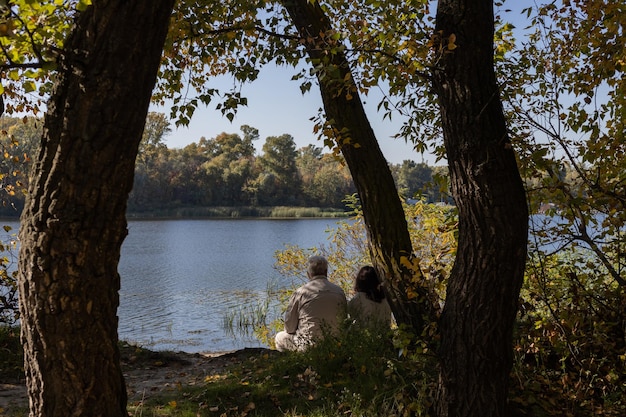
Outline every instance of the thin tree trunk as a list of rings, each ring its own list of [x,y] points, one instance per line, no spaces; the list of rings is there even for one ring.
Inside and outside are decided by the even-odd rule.
[[[459,213],[459,236],[457,257],[449,280],[445,305],[440,322],[441,344],[439,351],[441,383],[437,407],[439,417],[459,417],[463,416],[488,417],[508,416],[506,404],[509,374],[512,364],[512,335],[526,259],[528,212],[524,190],[508,135],[494,72],[493,57],[494,18],[492,0],[440,0],[437,13],[436,34],[441,37],[440,60],[434,74],[434,86],[439,99],[453,194]],[[448,49],[448,42],[455,41],[457,49]]]
[[[395,318],[400,323],[410,325],[419,336],[435,314],[436,308],[424,284],[424,278],[415,259],[404,212],[392,175],[374,134],[351,76],[349,64],[345,56],[340,52],[329,53],[333,39],[322,35],[330,32],[331,26],[319,3],[306,0],[284,0],[283,3],[299,33],[310,59],[323,67],[317,74],[327,119],[335,133],[335,140],[346,161],[359,195],[368,236],[368,244],[371,258],[384,283]]]
[[[144,124],[174,0],[97,1],[78,17],[75,29],[66,44],[57,75],[57,86],[48,106],[40,152],[35,164],[26,205],[22,215],[20,234],[19,284],[22,339],[24,344],[26,381],[30,400],[30,415],[39,417],[100,416],[106,417],[127,416],[125,383],[120,369],[117,331],[120,278],[117,269],[122,241],[127,233],[125,215],[127,198],[132,186],[134,163]]]

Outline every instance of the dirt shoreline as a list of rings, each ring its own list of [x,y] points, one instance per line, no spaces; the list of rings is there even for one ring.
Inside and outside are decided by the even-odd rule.
[[[207,377],[223,373],[226,368],[250,357],[271,351],[265,348],[247,348],[234,351],[202,353],[172,352],[155,352],[126,345],[121,348],[121,363],[127,389],[129,405],[138,405],[149,398],[156,396],[164,392],[179,390],[181,386],[191,386],[199,384],[205,381]],[[0,381],[0,417],[10,414],[12,410],[20,410],[28,407],[28,400],[27,391],[23,380],[19,381]]]

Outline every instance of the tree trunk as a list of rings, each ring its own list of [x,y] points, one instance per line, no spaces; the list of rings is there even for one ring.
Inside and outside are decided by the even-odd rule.
[[[484,416],[509,416],[506,410],[507,384],[512,363],[512,335],[526,259],[528,212],[523,186],[508,136],[494,71],[493,56],[494,18],[492,0],[440,0],[437,13],[436,33],[440,40],[439,60],[434,72],[434,86],[439,99],[453,194],[459,211],[459,237],[457,257],[449,280],[445,305],[440,322],[441,344],[439,351],[440,363],[440,390],[437,404],[439,417]],[[451,39],[457,46],[456,50],[447,48]]]
[[[174,0],[97,1],[78,17],[74,31],[66,43],[58,71],[56,89],[48,105],[40,151],[34,167],[27,203],[22,215],[20,234],[19,284],[22,337],[25,353],[25,368],[31,416],[49,417],[87,416],[126,417],[126,390],[119,362],[117,327],[120,279],[117,269],[121,245],[127,232],[125,214],[127,198],[132,186],[134,163],[144,124]]]
[[[342,52],[329,51],[339,43],[324,34],[331,34],[331,25],[318,2],[305,0],[284,0],[283,3],[297,29],[311,61],[322,66],[317,75],[327,120],[334,133],[334,138],[346,161],[359,195],[368,237],[368,245],[372,261],[384,284],[397,323],[409,324],[419,336],[435,314],[436,308],[424,282],[424,278],[414,256],[404,211],[389,166],[381,151],[364,109],[352,78],[348,60]]]

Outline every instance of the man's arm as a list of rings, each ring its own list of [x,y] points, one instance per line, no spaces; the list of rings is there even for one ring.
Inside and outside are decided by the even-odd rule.
[[[294,334],[298,328],[299,317],[300,295],[297,290],[292,296],[288,305],[287,309],[285,313],[285,331],[288,333]]]

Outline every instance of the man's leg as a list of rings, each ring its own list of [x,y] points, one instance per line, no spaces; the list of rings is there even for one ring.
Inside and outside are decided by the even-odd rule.
[[[281,331],[276,334],[275,339],[275,346],[277,350],[281,352],[288,351],[296,351],[298,348],[295,342],[295,334],[290,334],[284,331]]]

